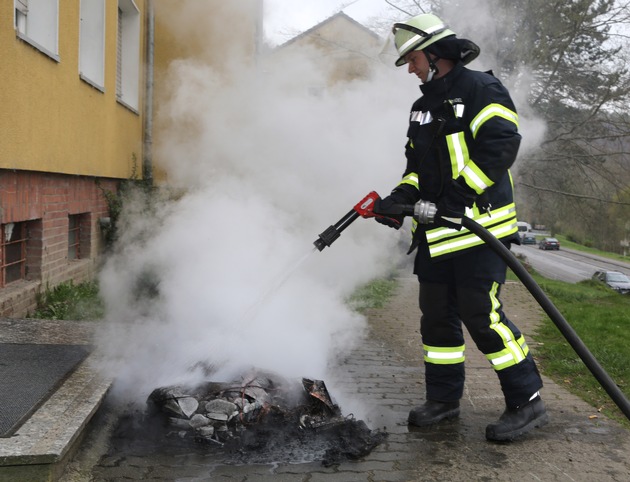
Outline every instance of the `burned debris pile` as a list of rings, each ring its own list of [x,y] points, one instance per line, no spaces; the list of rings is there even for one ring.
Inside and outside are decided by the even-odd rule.
[[[174,386],[155,389],[147,399],[148,413],[152,421],[158,419],[163,425],[165,437],[207,445],[240,457],[244,461],[260,460],[260,456],[277,457],[281,453],[286,457],[288,453],[299,460],[286,460],[290,462],[321,458],[323,465],[332,465],[346,459],[357,459],[368,454],[388,436],[385,432],[370,430],[364,422],[356,419],[351,415],[343,416],[339,407],[333,402],[323,381],[304,378],[299,382],[291,383],[279,377],[258,373],[230,383],[207,382],[193,388]]]

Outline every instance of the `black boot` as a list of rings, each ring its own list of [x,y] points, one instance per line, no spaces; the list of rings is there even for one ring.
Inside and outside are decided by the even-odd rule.
[[[409,424],[417,426],[425,426],[434,424],[444,419],[456,417],[460,414],[459,401],[449,402],[441,402],[428,400],[422,405],[417,407],[410,411],[408,419]]]
[[[486,428],[486,436],[487,440],[496,441],[511,441],[527,433],[536,427],[540,427],[548,423],[549,419],[545,406],[540,396],[538,396],[521,407],[513,409],[507,408],[496,423],[489,424]]]

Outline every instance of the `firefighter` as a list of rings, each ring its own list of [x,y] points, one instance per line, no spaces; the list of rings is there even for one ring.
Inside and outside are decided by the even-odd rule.
[[[542,380],[522,333],[504,314],[499,292],[506,276],[506,263],[479,239],[461,225],[463,215],[470,217],[490,231],[508,247],[518,236],[512,177],[509,170],[516,158],[521,138],[518,132],[518,116],[508,91],[492,73],[469,70],[466,65],[479,55],[479,47],[470,40],[460,38],[434,14],[422,14],[393,26],[394,42],[399,56],[395,66],[408,65],[408,72],[420,78],[422,96],[412,105],[405,149],[407,163],[400,183],[379,203],[385,209],[393,204],[414,204],[421,199],[433,202],[437,207],[434,224],[422,225],[412,220],[412,241],[410,253],[415,250],[414,272],[420,283],[419,303],[422,314],[420,324],[425,366],[426,401],[409,412],[408,424],[422,426],[459,416],[465,377],[465,348],[462,323],[498,375],[506,406],[499,420],[486,426],[486,439],[499,441],[512,440],[549,421],[540,392]],[[398,229],[402,225],[403,217],[375,217],[378,222]]]

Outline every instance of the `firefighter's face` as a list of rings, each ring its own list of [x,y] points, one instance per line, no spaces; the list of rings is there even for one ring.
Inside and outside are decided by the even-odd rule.
[[[418,50],[408,53],[405,57],[408,63],[408,72],[417,76],[423,84],[427,81],[428,75],[430,68],[429,63],[424,52]]]

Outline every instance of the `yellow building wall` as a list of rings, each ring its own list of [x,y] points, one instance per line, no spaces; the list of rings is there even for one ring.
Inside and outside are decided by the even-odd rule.
[[[14,0],[0,0],[0,57],[2,64],[0,71],[0,168],[119,178],[129,178],[135,173],[140,177],[143,154],[143,99],[141,94],[138,113],[134,112],[116,101],[117,41],[117,0],[106,0],[105,92],[101,92],[79,78],[79,48],[80,0],[59,0],[58,62],[17,37],[14,25]],[[134,0],[141,14],[141,57],[145,51],[145,0]],[[140,93],[144,91],[144,62],[140,68]]]

